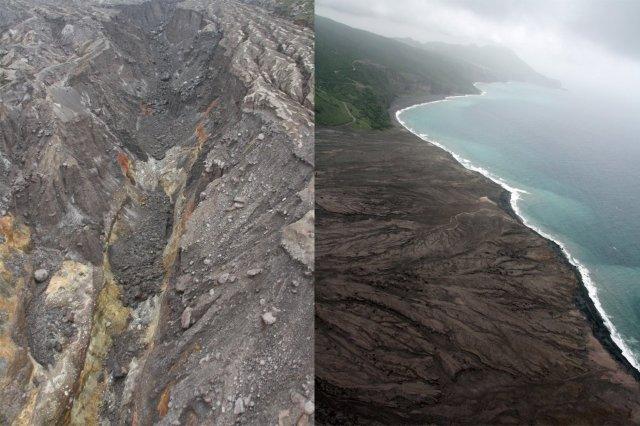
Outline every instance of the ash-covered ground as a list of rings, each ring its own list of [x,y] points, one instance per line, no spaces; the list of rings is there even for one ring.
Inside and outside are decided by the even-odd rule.
[[[229,0],[82,1],[4,0],[0,8],[0,424],[305,424],[313,421],[313,113],[313,31],[285,11]]]
[[[352,130],[344,127],[320,128],[316,131],[317,157],[316,366],[317,423],[325,425],[477,425],[627,425],[640,423],[640,388],[635,370],[620,358],[574,270],[555,246],[521,223],[508,207],[508,191],[478,173],[466,169],[448,153],[399,127],[383,131]]]

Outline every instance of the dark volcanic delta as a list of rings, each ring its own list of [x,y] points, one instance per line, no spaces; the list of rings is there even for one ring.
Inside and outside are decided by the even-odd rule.
[[[447,153],[399,127],[386,131],[357,131],[344,128],[316,129],[316,391],[318,424],[636,424],[640,422],[640,389],[633,370],[617,358],[616,353],[591,308],[576,272],[557,251],[557,247],[522,224],[508,209],[508,192],[481,175],[464,168]]]

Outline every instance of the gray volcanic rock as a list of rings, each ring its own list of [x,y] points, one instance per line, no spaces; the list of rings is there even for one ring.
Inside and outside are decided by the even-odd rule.
[[[505,206],[507,192],[479,174],[465,169],[444,151],[398,128],[380,133],[336,129],[319,129],[316,133],[317,154],[316,195],[316,416],[321,424],[639,424],[640,420],[640,389],[633,370],[615,360],[609,339],[588,312],[588,302],[574,271],[560,255],[556,247],[519,222]]]
[[[34,279],[39,283],[43,282],[47,279],[49,274],[47,270],[45,269],[39,269],[34,272]]]
[[[313,167],[313,38],[311,30],[260,7],[230,0],[93,0],[89,1],[9,0],[0,3],[0,370],[0,424],[231,424],[237,421],[233,406],[238,394],[245,398],[242,422],[273,425],[287,412],[292,423],[309,420],[309,414],[289,399],[290,392],[308,389],[312,379],[312,265],[299,262],[305,253],[292,254],[281,245],[286,233],[313,210],[313,199],[298,197],[310,184]],[[278,322],[265,329],[259,316],[278,308]],[[34,270],[49,270],[49,279],[36,287]],[[258,265],[263,272],[249,279],[244,273]],[[297,294],[284,290],[293,281],[300,283]]]

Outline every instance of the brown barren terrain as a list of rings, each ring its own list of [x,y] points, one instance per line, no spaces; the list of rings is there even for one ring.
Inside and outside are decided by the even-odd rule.
[[[400,128],[382,132],[366,132],[337,128],[316,130],[316,377],[317,419],[319,424],[498,424],[630,424],[640,422],[640,394],[634,371],[622,362],[588,299],[578,276],[554,245],[523,225],[508,207],[508,193],[481,175],[463,168],[447,153]]]

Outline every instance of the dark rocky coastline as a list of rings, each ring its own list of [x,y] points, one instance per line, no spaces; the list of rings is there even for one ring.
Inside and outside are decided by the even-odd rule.
[[[452,156],[399,127],[383,132],[362,132],[344,128],[316,129],[316,184],[316,375],[317,421],[321,424],[443,424],[473,422],[484,424],[508,423],[579,424],[634,424],[640,422],[640,401],[637,374],[614,344],[575,267],[570,264],[558,246],[524,225],[510,207],[510,193],[481,175],[463,168]],[[395,101],[394,110],[436,98],[414,98]]]
[[[631,375],[637,380],[640,380],[640,373],[629,361],[623,354],[621,349],[614,341],[609,330],[606,326],[602,316],[589,295],[581,273],[577,267],[571,263],[567,256],[559,245],[554,241],[546,238],[533,229],[529,228],[534,232],[547,241],[548,243],[556,253],[559,259],[563,261],[567,268],[571,269],[580,285],[576,291],[575,300],[575,304],[585,315],[591,326],[594,335],[615,360]],[[515,219],[524,225],[521,219],[512,208],[511,203],[511,194],[508,190],[504,190],[504,194],[500,199],[499,205]]]
[[[638,380],[640,380],[640,372],[629,361],[623,354],[621,349],[614,341],[609,330],[606,326],[601,314],[596,307],[593,301],[589,295],[581,273],[577,267],[570,261],[562,249],[555,241],[551,240],[540,234],[535,229],[529,228],[534,232],[547,241],[560,258],[574,273],[580,284],[575,297],[575,304],[583,311],[591,325],[594,335],[606,349],[610,352],[611,356],[615,359],[632,375]],[[402,109],[415,105],[440,100],[446,97],[442,95],[438,95],[428,94],[426,95],[402,96],[397,99],[393,102],[389,112],[393,119],[393,123],[396,127],[406,130],[396,118],[396,112]],[[511,204],[511,192],[505,189],[501,195],[498,203],[502,209],[506,211],[509,215],[522,224],[526,226],[520,217],[514,210]]]

